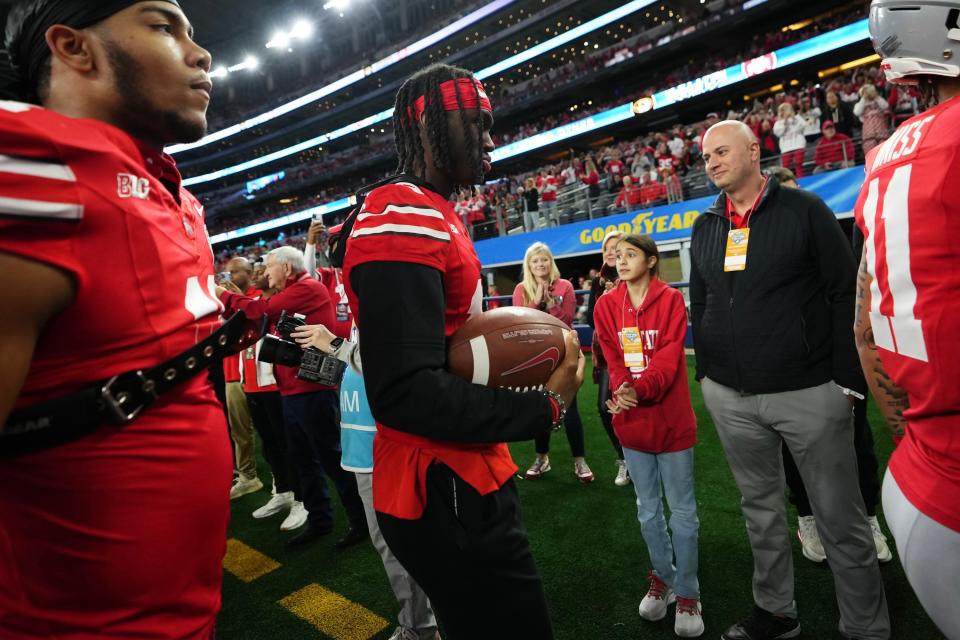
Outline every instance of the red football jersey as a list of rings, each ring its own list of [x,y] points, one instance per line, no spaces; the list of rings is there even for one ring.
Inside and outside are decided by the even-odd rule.
[[[956,531],[960,531],[960,325],[960,194],[952,180],[960,174],[960,98],[955,98],[903,123],[888,141],[872,150],[867,160],[865,183],[856,205],[857,222],[864,234],[867,269],[872,276],[870,318],[881,361],[894,382],[908,392],[910,409],[903,414],[907,421],[906,435],[890,459],[890,468],[908,499],[924,513]]]
[[[121,427],[106,426],[73,443],[2,462],[0,471],[0,638],[53,637],[72,640],[100,637],[208,638],[219,608],[232,456],[222,411],[204,374],[164,395],[131,424]],[[0,102],[0,250],[58,267],[72,276],[77,290],[73,303],[49,322],[39,340],[17,407],[70,393],[112,375],[159,364],[200,341],[218,328],[221,306],[214,296],[213,258],[204,225],[202,205],[180,186],[180,176],[172,160],[104,122],[69,118],[51,111],[14,102]]]
[[[350,270],[366,262],[382,261],[418,263],[436,269],[442,273],[446,302],[445,333],[448,338],[471,317],[482,312],[482,296],[480,262],[467,232],[449,201],[431,190],[409,183],[394,183],[375,189],[367,196],[351,234],[343,271],[343,278],[354,317],[359,317],[358,299],[350,284]],[[443,462],[483,495],[495,491],[518,470],[505,444],[462,444],[441,442],[400,432],[378,422],[374,448],[374,505],[377,511],[408,519],[420,518],[425,505],[427,468],[435,461]]]

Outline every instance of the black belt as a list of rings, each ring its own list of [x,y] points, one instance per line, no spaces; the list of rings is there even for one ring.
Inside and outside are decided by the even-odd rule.
[[[11,412],[0,435],[0,457],[10,457],[49,448],[70,442],[93,431],[102,424],[122,426],[132,422],[161,395],[205,370],[211,363],[235,353],[242,347],[256,342],[265,332],[267,322],[249,323],[243,312],[237,312],[214,333],[177,356],[149,369],[132,371],[98,382],[75,393]]]

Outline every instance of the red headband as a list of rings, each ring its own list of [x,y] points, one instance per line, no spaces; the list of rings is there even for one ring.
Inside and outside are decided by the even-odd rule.
[[[445,111],[455,111],[461,109],[479,109],[492,112],[492,105],[481,82],[473,77],[445,81],[439,85],[442,99],[442,106]],[[414,118],[418,120],[425,110],[425,96],[421,96],[414,102]],[[458,87],[460,95],[460,104],[458,104],[457,95]]]

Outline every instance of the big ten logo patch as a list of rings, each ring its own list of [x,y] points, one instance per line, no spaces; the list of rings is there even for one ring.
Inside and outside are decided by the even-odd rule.
[[[148,179],[125,173],[117,173],[118,196],[121,198],[136,198],[146,200],[149,196],[150,187]]]

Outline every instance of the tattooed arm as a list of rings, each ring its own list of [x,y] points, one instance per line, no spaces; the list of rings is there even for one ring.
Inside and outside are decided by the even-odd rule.
[[[895,384],[885,370],[879,356],[874,339],[870,316],[871,296],[870,287],[873,277],[866,271],[866,259],[864,253],[858,270],[854,332],[860,359],[869,387],[891,431],[893,439],[898,444],[905,434],[906,421],[902,414],[909,408],[907,392]]]

